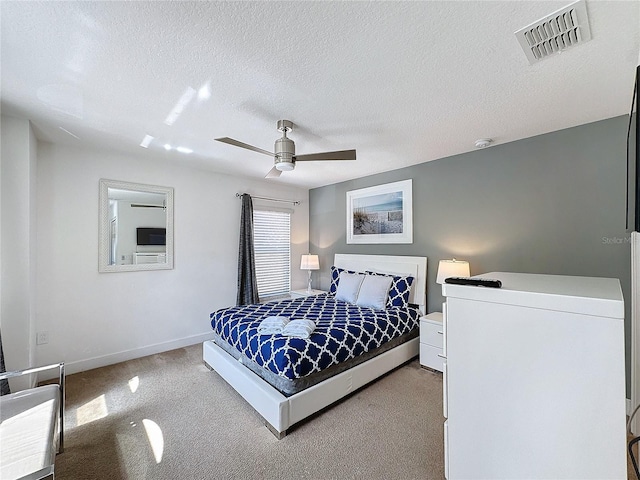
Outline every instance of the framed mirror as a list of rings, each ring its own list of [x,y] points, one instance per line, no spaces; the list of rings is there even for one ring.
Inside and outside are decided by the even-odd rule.
[[[162,270],[173,268],[173,188],[101,179],[99,191],[99,272],[112,272]]]

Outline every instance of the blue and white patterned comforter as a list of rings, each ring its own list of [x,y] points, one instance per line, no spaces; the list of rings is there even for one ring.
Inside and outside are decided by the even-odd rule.
[[[249,359],[279,376],[292,380],[304,377],[377,348],[385,343],[417,328],[419,324],[420,311],[415,308],[389,308],[383,310],[361,307],[337,300],[328,293],[304,298],[255,305],[239,306],[222,309],[211,314],[211,325],[216,334]],[[316,323],[316,328],[308,340],[279,335],[258,335],[257,328],[263,318],[277,315],[293,319],[310,319]]]

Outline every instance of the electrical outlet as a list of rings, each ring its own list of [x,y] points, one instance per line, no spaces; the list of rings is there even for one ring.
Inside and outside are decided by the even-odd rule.
[[[49,332],[44,331],[42,332],[37,332],[36,339],[36,343],[37,345],[48,344],[49,340]]]

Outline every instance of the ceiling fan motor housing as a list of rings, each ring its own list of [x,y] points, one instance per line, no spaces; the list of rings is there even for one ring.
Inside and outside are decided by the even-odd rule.
[[[295,168],[293,157],[295,154],[295,145],[293,141],[286,137],[286,131],[283,131],[283,136],[275,141],[274,151],[275,153],[275,168],[281,171],[289,171]]]

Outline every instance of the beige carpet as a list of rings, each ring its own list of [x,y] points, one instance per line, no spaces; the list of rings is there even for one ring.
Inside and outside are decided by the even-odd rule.
[[[279,441],[264,427],[261,419],[249,405],[215,373],[204,367],[200,344],[190,347],[68,376],[67,380],[66,429],[65,452],[56,459],[56,479],[432,479],[440,479],[444,477],[443,456],[442,376],[419,367],[418,361],[414,360],[294,428],[286,437]]]

